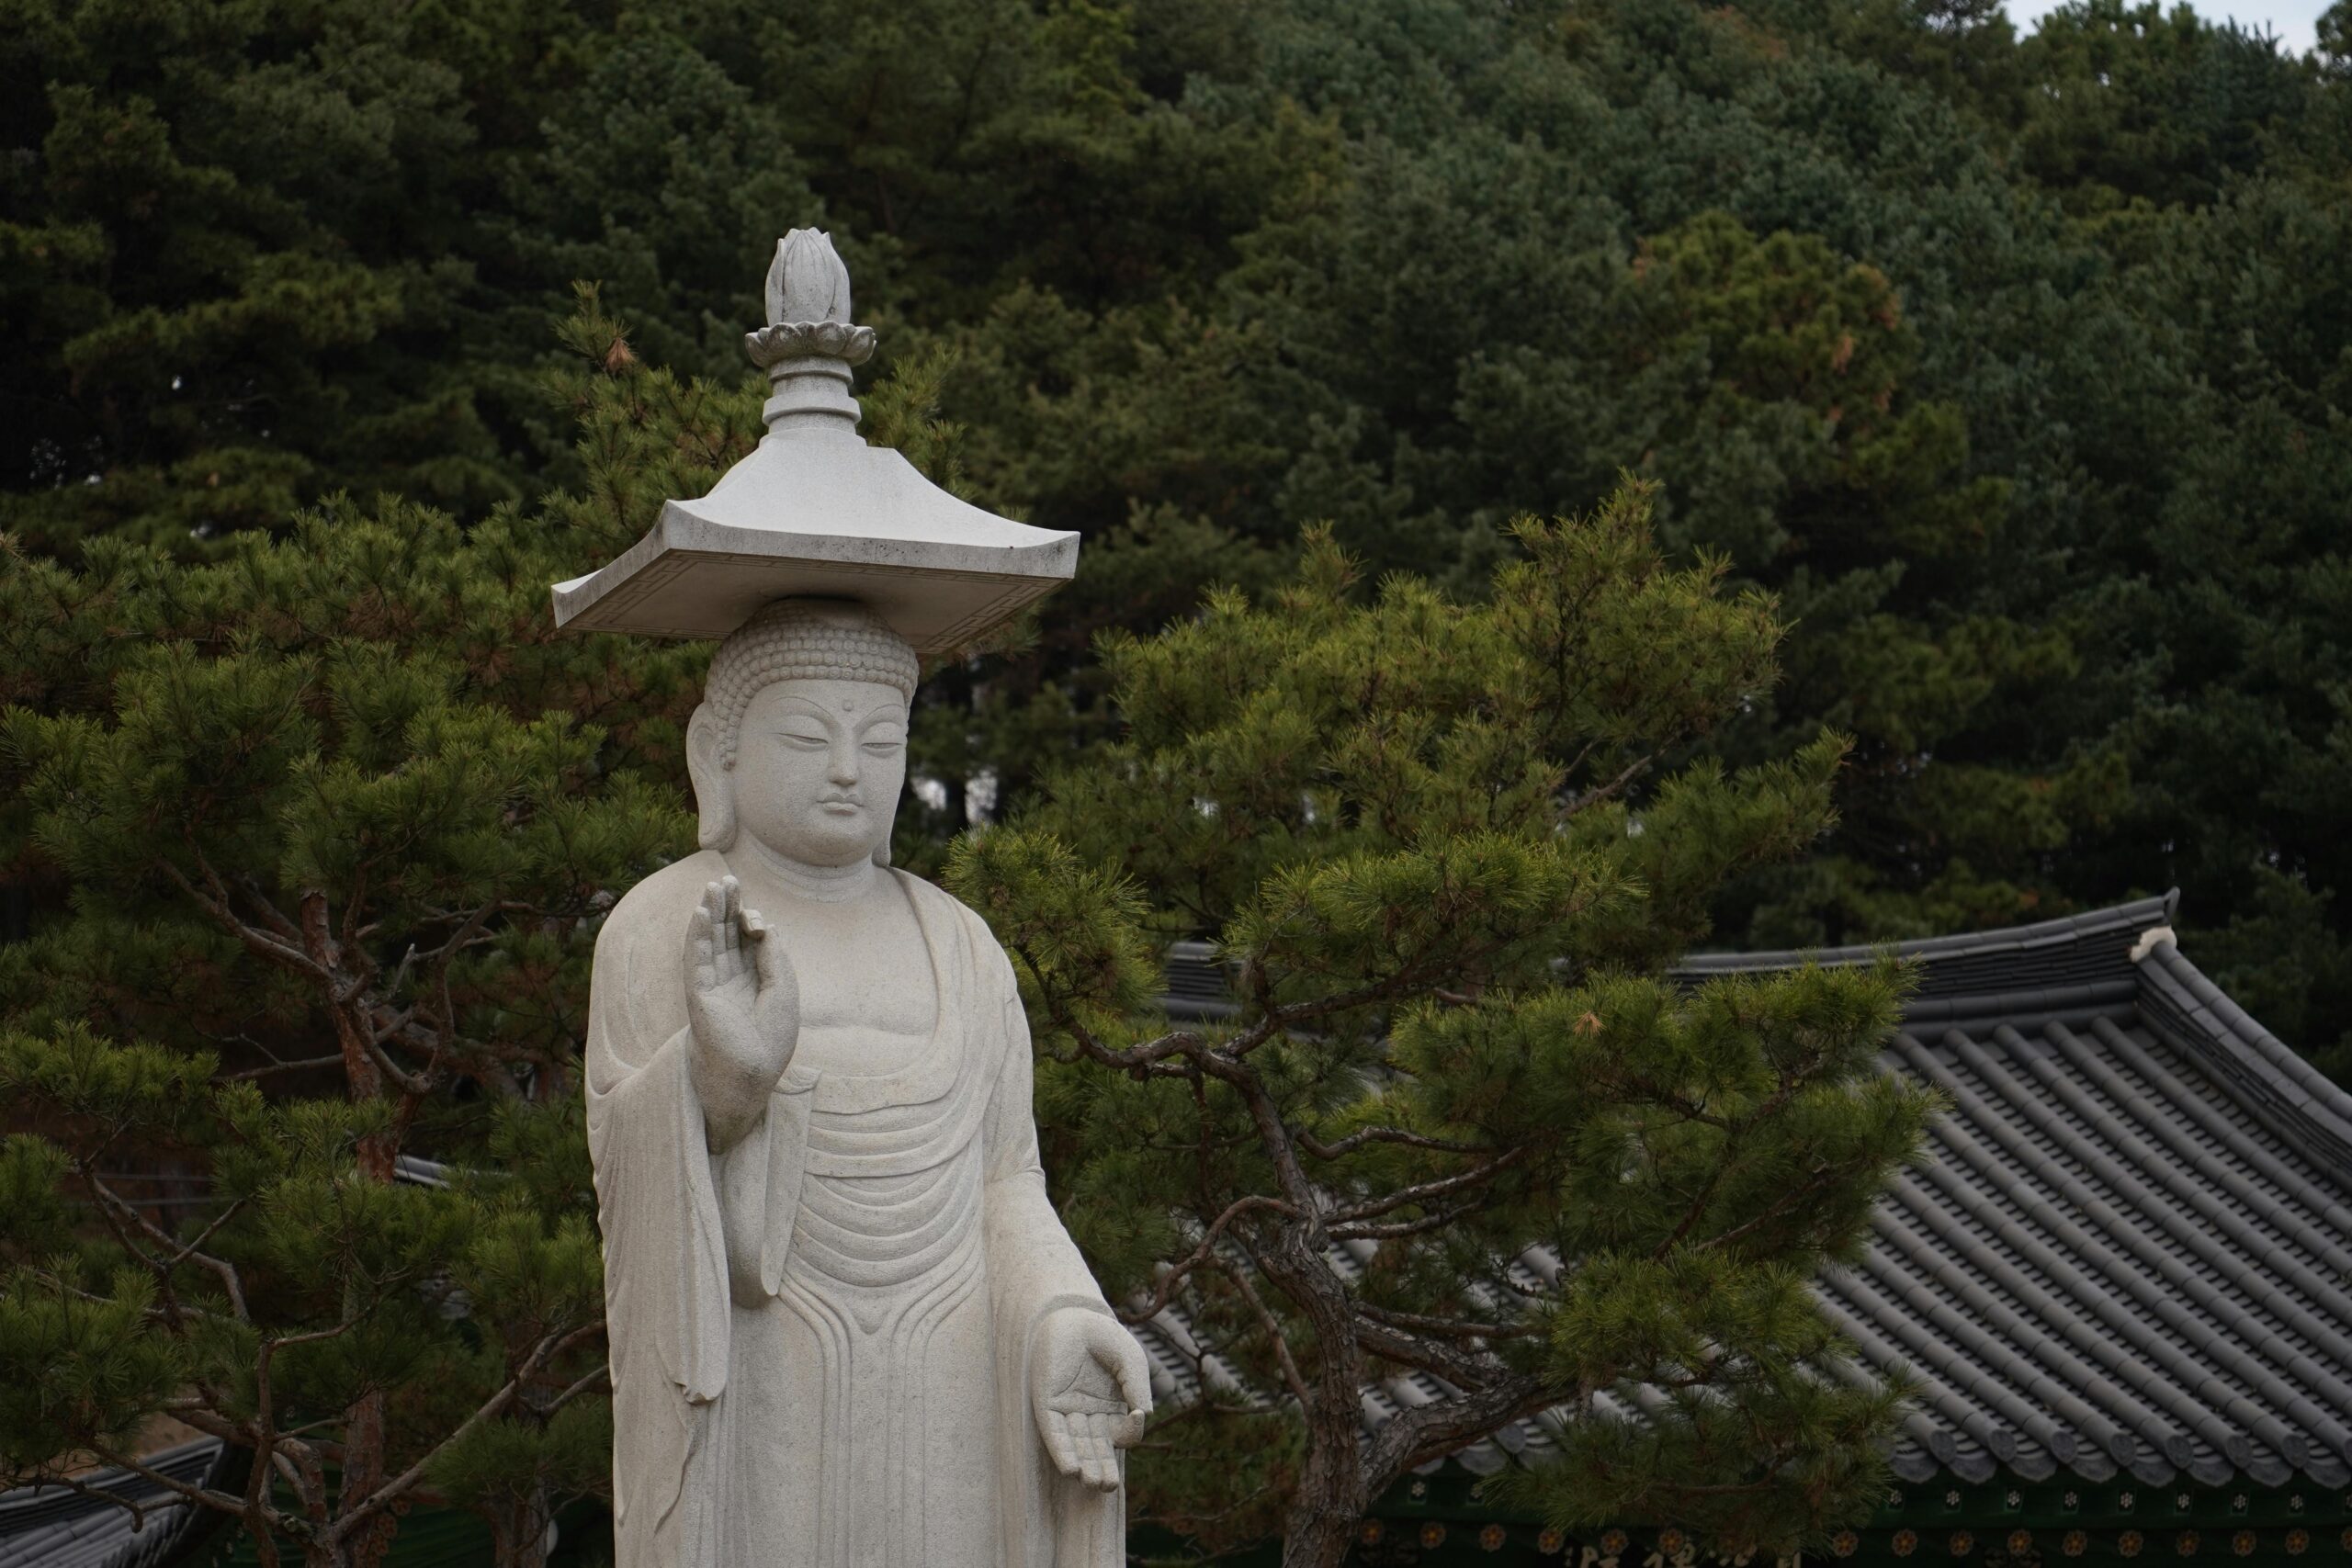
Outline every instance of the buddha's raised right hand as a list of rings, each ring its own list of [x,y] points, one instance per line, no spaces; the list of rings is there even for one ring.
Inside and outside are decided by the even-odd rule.
[[[741,908],[738,880],[729,876],[707,885],[703,898],[690,917],[684,947],[685,995],[693,1047],[693,1075],[715,1151],[729,1145],[753,1126],[794,1054],[800,1019],[797,977],[778,939],[757,913]]]

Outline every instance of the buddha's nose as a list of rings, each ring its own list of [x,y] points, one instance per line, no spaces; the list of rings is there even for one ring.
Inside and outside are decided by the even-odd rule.
[[[854,744],[837,744],[831,749],[828,775],[831,782],[839,786],[847,787],[858,783],[859,772]]]

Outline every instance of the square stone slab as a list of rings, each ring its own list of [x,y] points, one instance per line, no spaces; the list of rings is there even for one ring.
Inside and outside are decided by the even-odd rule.
[[[1075,569],[1080,536],[1032,527],[974,507],[932,484],[895,450],[869,446],[836,421],[833,429],[776,430],[700,500],[667,502],[652,530],[606,567],[552,588],[557,625],[569,630],[625,632],[674,638],[723,638],[767,602],[788,596],[838,597],[864,602],[927,658],[962,648],[1069,580]]]

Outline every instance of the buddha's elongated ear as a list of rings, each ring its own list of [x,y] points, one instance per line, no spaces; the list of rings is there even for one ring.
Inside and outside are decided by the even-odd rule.
[[[731,847],[737,828],[723,723],[707,702],[698,705],[689,723],[686,739],[687,761],[699,813],[698,841],[701,848],[724,852]]]

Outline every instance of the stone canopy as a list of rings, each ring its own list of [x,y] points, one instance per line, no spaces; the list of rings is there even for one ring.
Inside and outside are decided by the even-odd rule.
[[[701,499],[668,501],[645,537],[599,570],[553,586],[554,615],[559,627],[686,639],[725,637],[765,603],[791,596],[851,599],[865,603],[927,659],[971,644],[1071,578],[1080,536],[1034,527],[971,505],[931,482],[897,451],[869,445],[858,434],[851,370],[873,354],[873,330],[851,324],[849,276],[826,233],[799,229],[781,241],[767,278],[767,326],[746,336],[747,353],[771,378],[764,437]]]

